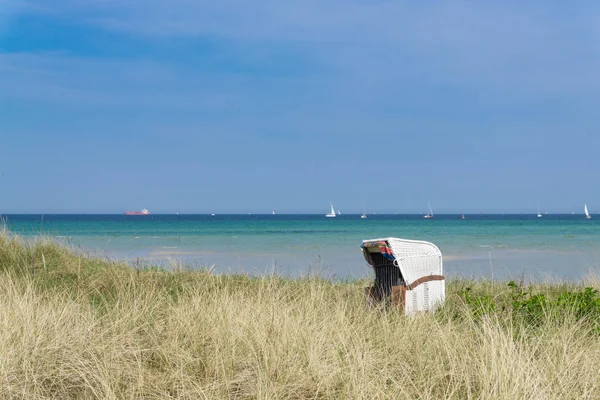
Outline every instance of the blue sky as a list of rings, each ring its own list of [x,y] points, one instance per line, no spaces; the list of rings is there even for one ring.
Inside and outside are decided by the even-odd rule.
[[[581,212],[585,202],[593,213],[600,211],[599,163],[595,160],[599,146],[600,54],[600,7],[593,2],[578,2],[576,7],[550,1],[449,2],[326,0],[255,1],[147,0],[0,0],[0,212],[115,213],[145,207],[156,213],[167,212],[327,212],[330,200],[344,213],[362,212],[363,206],[375,212],[424,213],[430,200],[435,212],[536,212],[537,205],[550,212]]]

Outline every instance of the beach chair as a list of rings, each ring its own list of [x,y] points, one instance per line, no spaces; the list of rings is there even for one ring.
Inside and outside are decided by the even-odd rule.
[[[364,289],[368,298],[372,303],[384,302],[389,305],[402,309],[406,315],[412,315],[420,311],[432,311],[438,306],[444,303],[445,297],[445,283],[443,271],[442,255],[438,247],[431,243],[423,241],[409,240],[390,237],[363,241],[361,248],[365,259],[373,267],[375,274],[374,286]]]

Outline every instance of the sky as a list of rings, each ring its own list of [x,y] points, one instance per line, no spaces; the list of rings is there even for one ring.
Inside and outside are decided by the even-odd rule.
[[[600,165],[596,159],[600,145],[600,4],[583,0],[575,6],[556,1],[491,1],[269,0],[167,0],[0,0],[0,213],[116,213],[147,208],[154,213],[327,213],[330,201],[342,212],[425,213],[429,201],[435,213],[524,212],[582,212],[585,202],[592,213],[600,212]]]

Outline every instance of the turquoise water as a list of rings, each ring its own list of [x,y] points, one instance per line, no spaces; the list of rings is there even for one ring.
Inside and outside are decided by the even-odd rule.
[[[4,215],[5,222],[11,231],[24,236],[51,235],[68,244],[106,257],[126,260],[130,262],[157,263],[167,266],[183,263],[194,267],[213,266],[217,271],[258,273],[273,272],[295,276],[305,274],[309,270],[319,270],[325,275],[343,278],[366,276],[370,271],[361,255],[359,247],[362,240],[390,236],[434,242],[441,250],[444,257],[445,275],[464,276],[537,279],[549,276],[576,281],[600,264],[600,217],[586,221],[582,215],[546,215],[540,219],[533,215],[467,215],[463,221],[458,215],[440,215],[431,220],[423,220],[419,215],[369,215],[367,219],[360,219],[358,215],[342,215],[335,218],[325,218],[321,215],[160,215],[138,216],[104,215]]]

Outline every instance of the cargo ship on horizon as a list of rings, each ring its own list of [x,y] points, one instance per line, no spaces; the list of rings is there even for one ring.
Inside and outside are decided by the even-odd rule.
[[[151,213],[145,208],[140,211],[128,211],[123,214],[127,215],[148,215]]]

